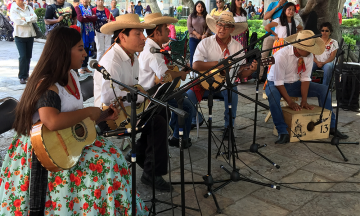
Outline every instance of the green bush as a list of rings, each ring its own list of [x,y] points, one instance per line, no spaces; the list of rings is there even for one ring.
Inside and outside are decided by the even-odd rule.
[[[344,41],[346,44],[351,45],[356,45],[356,40],[355,40],[350,37],[348,36],[350,35],[343,35]]]
[[[184,32],[188,30],[189,29],[185,26],[175,26],[176,33]]]
[[[360,20],[355,18],[351,19],[347,19],[343,20],[342,25],[349,27],[357,26],[360,25]]]
[[[183,6],[180,6],[176,7],[176,10],[179,12],[177,13],[181,13],[183,8]]]
[[[182,19],[178,21],[179,26],[186,27],[187,27],[187,20],[186,19]]]
[[[40,19],[44,19],[46,10],[46,8],[39,8],[34,11],[38,18],[38,22]]]

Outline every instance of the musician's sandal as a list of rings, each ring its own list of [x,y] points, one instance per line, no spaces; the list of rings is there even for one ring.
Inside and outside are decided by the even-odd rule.
[[[331,128],[330,131],[330,135],[336,136],[337,137],[341,139],[347,139],[349,136],[342,133],[338,130],[337,130],[335,134],[335,128]]]
[[[155,189],[162,191],[165,191],[170,192],[171,189],[173,191],[174,189],[171,184],[165,181],[162,176],[155,176]],[[149,175],[146,173],[144,171],[141,177],[141,182],[147,185],[152,187],[152,175]]]
[[[179,148],[179,139],[178,139],[174,137],[171,138],[173,139],[169,139],[169,146],[175,147]],[[186,140],[181,141],[184,143],[182,143],[183,145],[183,149],[186,149],[192,146],[191,138],[189,138]]]
[[[277,142],[276,140],[275,144],[285,144],[289,142],[290,142],[290,138],[289,134],[280,134],[278,137]]]

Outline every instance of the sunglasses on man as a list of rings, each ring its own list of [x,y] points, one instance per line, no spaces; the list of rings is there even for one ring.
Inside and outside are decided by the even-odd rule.
[[[331,32],[328,30],[321,30],[321,32]]]

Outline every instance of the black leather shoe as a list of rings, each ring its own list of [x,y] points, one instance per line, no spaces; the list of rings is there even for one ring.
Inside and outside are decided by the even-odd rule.
[[[347,139],[349,136],[342,133],[338,130],[337,130],[335,134],[335,128],[331,128],[330,131],[330,135],[336,136],[337,137],[341,139]]]
[[[169,139],[169,146],[175,147],[179,148],[179,139],[178,139],[174,137],[171,138],[173,139]],[[187,139],[189,140],[184,140],[184,138],[182,142],[183,146],[183,149],[186,149],[192,146],[192,143],[190,138]]]
[[[277,142],[276,140],[275,144],[285,144],[289,142],[290,142],[290,138],[289,134],[280,134],[278,137]]]
[[[136,163],[143,169],[144,169],[144,165],[145,157],[144,155],[137,155],[136,159]],[[131,150],[126,154],[125,158],[127,161],[131,163],[132,162],[131,159],[132,152]]]
[[[26,84],[26,80],[22,79],[20,79],[20,84]]]
[[[155,189],[159,190],[164,191],[170,192],[170,190],[174,190],[174,189],[171,184],[165,181],[162,176],[155,176]],[[141,177],[141,182],[151,187],[153,186],[152,181],[152,176],[147,174],[144,171]]]

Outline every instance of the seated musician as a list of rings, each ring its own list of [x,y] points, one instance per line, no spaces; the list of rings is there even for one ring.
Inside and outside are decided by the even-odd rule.
[[[205,71],[217,65],[219,60],[234,54],[243,48],[241,44],[231,37],[232,36],[240,34],[247,29],[247,23],[235,23],[232,13],[224,10],[217,21],[210,16],[207,16],[206,22],[211,31],[216,33],[216,35],[211,36],[202,40],[197,47],[193,59],[193,69],[199,71]],[[232,111],[233,125],[235,121],[238,101],[238,96],[236,93],[232,93],[232,104],[228,103],[228,93],[225,88],[221,88],[221,95],[224,99],[225,105],[224,121],[225,119],[225,128],[227,128],[229,124],[229,111],[228,106],[232,105]],[[200,102],[205,91],[201,86],[196,86],[187,92],[189,99],[194,103]],[[247,77],[257,69],[257,62],[253,61],[248,69],[243,66],[239,70],[242,71],[237,77],[242,78]],[[235,72],[234,70],[230,70],[230,77],[232,77]],[[237,56],[237,58],[243,56],[245,52],[243,52]],[[224,130],[224,136],[227,140],[227,134]],[[193,123],[195,120],[196,115],[193,115]],[[240,64],[244,64],[245,60],[239,63]],[[233,89],[238,90],[235,85]],[[220,89],[216,89],[215,92],[219,91]],[[223,67],[222,65],[217,68]]]
[[[143,30],[149,28],[154,28],[156,25],[150,24],[140,23],[138,15],[134,14],[127,14],[118,17],[116,21],[106,24],[101,29],[101,33],[113,35],[114,43],[104,55],[100,61],[99,64],[106,68],[112,78],[130,86],[138,84],[139,70],[139,64],[138,60],[134,54],[143,50],[146,38],[143,34]],[[154,135],[152,129],[152,121],[150,120],[142,130],[141,138],[136,142],[137,154],[137,162],[144,170],[140,181],[152,187],[152,146],[154,146],[155,154],[155,187],[160,190],[169,191],[173,187],[163,179],[162,175],[167,174],[167,165],[168,155],[166,150],[167,128],[167,124],[165,118],[160,115],[153,115],[155,122]],[[99,107],[103,104],[108,106],[115,97],[113,91],[110,87],[110,81],[104,80],[99,72],[96,72],[94,76],[94,88],[95,106]],[[128,92],[123,90],[122,86],[114,84],[114,90],[117,97],[121,97],[126,96]],[[145,99],[141,96],[138,96],[138,102],[141,102]],[[131,160],[131,153],[126,156],[126,160]],[[124,106],[130,106],[128,102],[124,102]],[[152,143],[153,139],[157,142]]]
[[[319,106],[323,106],[323,103],[326,98],[325,108],[332,111],[332,106],[331,93],[326,96],[327,86],[311,82],[311,78],[310,77],[314,58],[312,54],[317,55],[323,53],[325,46],[323,40],[320,38],[316,38],[303,41],[283,48],[274,55],[275,61],[275,65],[272,66],[268,76],[268,83],[265,90],[268,97],[270,108],[274,123],[279,135],[276,144],[283,144],[290,141],[290,137],[287,130],[287,125],[284,120],[282,110],[280,106],[280,100],[282,96],[287,103],[288,103],[290,108],[297,111],[303,108],[312,110],[314,107],[307,103],[307,97],[317,97],[319,101]],[[292,42],[296,40],[304,39],[315,35],[311,30],[303,30],[298,33],[284,39],[288,42]],[[335,116],[333,112],[331,116],[330,133],[331,135],[335,135]],[[292,101],[290,97],[303,97],[300,105],[293,101]],[[337,132],[336,136],[343,139],[349,138],[338,131]]]
[[[57,27],[49,34],[39,61],[31,75],[16,110],[14,128],[17,134],[10,145],[0,172],[0,199],[2,203],[0,210],[0,215],[75,215],[81,212],[94,216],[103,214],[107,212],[118,215],[125,215],[132,210],[127,203],[131,203],[132,197],[131,175],[121,152],[116,146],[109,141],[98,136],[93,144],[84,148],[75,166],[67,170],[55,172],[46,171],[37,158],[35,144],[30,135],[33,124],[40,120],[50,131],[55,131],[68,128],[89,117],[94,121],[100,118],[101,110],[97,107],[83,107],[83,100],[79,81],[74,69],[80,68],[83,60],[87,56],[80,33],[74,29],[66,27]],[[148,211],[141,199],[137,196],[137,215],[147,215]],[[115,113],[106,120],[113,120],[117,118],[118,112],[114,109]]]
[[[166,73],[170,73],[173,78],[181,76],[182,81],[186,79],[187,72],[183,71],[171,71],[165,63],[164,55],[159,53],[154,54],[150,52],[150,48],[154,47],[157,49],[161,49],[161,45],[169,41],[169,30],[166,24],[175,23],[179,21],[172,17],[164,16],[160,13],[153,13],[151,14],[147,14],[144,19],[145,23],[153,24],[157,25],[155,29],[147,29],[146,31],[148,36],[144,50],[140,55],[139,58],[140,69],[139,74],[139,84],[143,86],[145,90],[154,86],[155,84],[154,80],[155,76],[162,80]],[[189,139],[189,135],[191,128],[191,117],[195,111],[195,107],[188,99],[184,99],[183,108],[189,115],[185,120],[185,125],[183,139],[184,148],[187,148],[191,146],[191,140]],[[174,131],[172,139],[169,140],[169,145],[172,146],[179,147],[179,127],[177,123],[178,119],[177,115],[173,111],[171,118],[170,125]],[[173,99],[168,101],[169,105],[176,107],[178,106],[176,101]]]

